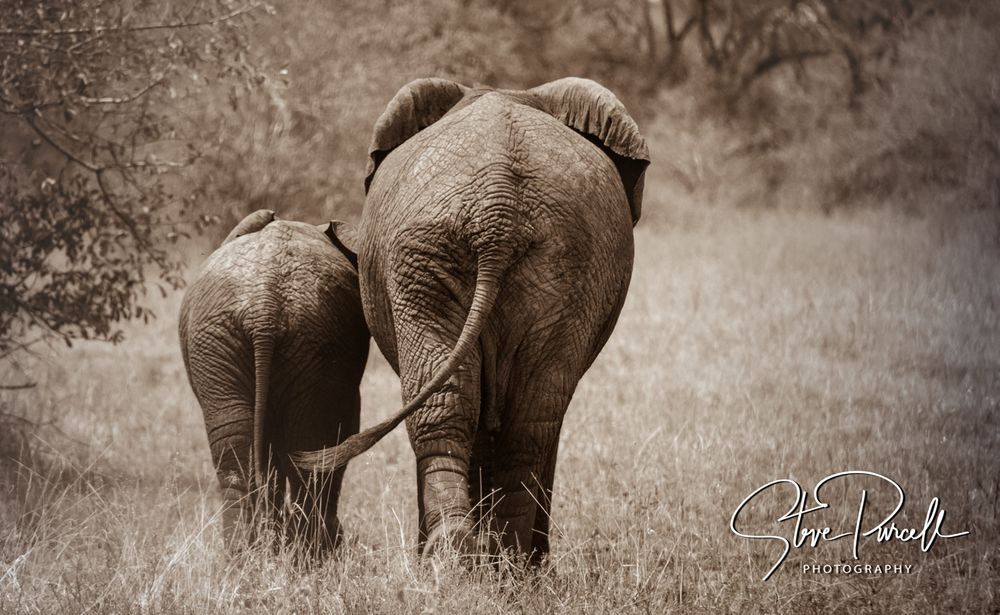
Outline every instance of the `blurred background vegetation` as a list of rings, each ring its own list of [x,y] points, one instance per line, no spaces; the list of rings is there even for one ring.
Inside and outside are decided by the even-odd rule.
[[[1000,209],[1000,39],[1000,5],[972,0],[419,0],[415,1],[293,0],[268,5],[247,0],[42,0],[15,0],[0,7],[0,235],[0,357],[40,338],[112,338],[118,320],[149,316],[142,297],[154,283],[164,292],[183,285],[182,268],[193,243],[202,255],[245,213],[265,206],[286,217],[315,221],[357,218],[364,200],[361,180],[371,126],[395,91],[412,78],[436,76],[506,88],[526,88],[567,74],[593,78],[615,91],[637,118],[651,145],[653,161],[643,224],[667,225],[699,207],[841,210],[887,206],[917,216],[948,216],[957,209]]]

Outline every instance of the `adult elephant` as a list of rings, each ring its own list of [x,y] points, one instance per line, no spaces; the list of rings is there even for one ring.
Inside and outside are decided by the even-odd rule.
[[[203,272],[187,291],[182,304],[179,327],[182,352],[191,386],[202,408],[212,455],[225,499],[223,518],[225,540],[230,551],[241,548],[241,518],[248,523],[256,501],[249,493],[259,490],[272,516],[281,516],[286,479],[291,488],[290,496],[307,518],[290,518],[289,526],[320,540],[311,543],[321,548],[333,545],[340,533],[336,506],[344,469],[310,487],[308,474],[299,474],[287,459],[287,451],[333,445],[358,432],[360,407],[359,385],[367,358],[370,336],[362,312],[353,251],[344,250],[335,230],[346,236],[341,223],[318,226],[276,219],[273,210],[259,210],[243,219],[205,263]]]
[[[539,560],[549,551],[549,516],[560,426],[576,386],[611,334],[626,296],[633,263],[632,228],[639,218],[648,151],[635,123],[614,94],[591,80],[566,78],[522,92],[469,87],[437,78],[411,82],[397,93],[376,123],[365,182],[367,196],[358,253],[361,291],[366,320],[381,350],[401,378],[403,398],[411,401],[435,390],[406,422],[417,465],[420,543],[424,553],[449,543],[464,551],[480,551],[472,527],[490,508],[493,533],[503,544]],[[328,450],[298,455],[304,468],[335,468]]]

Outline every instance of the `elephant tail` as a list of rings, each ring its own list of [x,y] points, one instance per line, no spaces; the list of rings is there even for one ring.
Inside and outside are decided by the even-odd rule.
[[[266,464],[264,438],[264,431],[268,398],[269,383],[274,345],[273,337],[267,335],[258,334],[253,336],[254,365],[254,409],[252,431],[253,436],[251,453],[255,486],[260,489],[264,484],[264,475]]]
[[[346,466],[350,460],[369,449],[425,403],[437,390],[441,388],[475,348],[484,325],[498,295],[501,279],[508,265],[508,261],[503,250],[493,250],[482,253],[478,259],[476,286],[469,312],[457,341],[447,360],[413,398],[395,414],[384,421],[348,438],[338,445],[314,451],[295,452],[290,455],[294,464],[302,470],[322,472],[332,472]]]

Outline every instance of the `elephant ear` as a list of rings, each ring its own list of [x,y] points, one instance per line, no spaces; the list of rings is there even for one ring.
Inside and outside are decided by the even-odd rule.
[[[464,97],[469,90],[465,86],[449,80],[437,78],[425,78],[412,81],[401,88],[392,99],[376,122],[372,139],[368,152],[369,156],[365,176],[365,192],[367,193],[374,174],[380,164],[391,151],[420,131],[436,122]]]
[[[257,232],[264,228],[268,224],[276,219],[276,215],[273,210],[263,209],[259,209],[248,215],[235,226],[223,242],[223,246],[239,237]]]
[[[358,267],[358,260],[357,253],[359,237],[355,228],[352,224],[338,220],[334,220],[326,224],[319,227],[331,241],[344,255],[352,264],[356,270]]]
[[[635,122],[628,113],[623,103],[610,91],[592,80],[572,77],[557,80],[528,90],[539,102],[543,109],[599,146],[613,161],[621,177],[630,208],[634,225],[640,219],[645,171],[650,162],[648,148]]]

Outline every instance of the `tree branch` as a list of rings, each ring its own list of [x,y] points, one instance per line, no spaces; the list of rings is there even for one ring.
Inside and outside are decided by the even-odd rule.
[[[104,179],[104,173],[108,169],[101,169],[95,172],[96,179],[104,201],[113,214],[124,224],[138,244],[150,257],[153,261],[162,266],[163,258],[152,248],[141,234],[132,219],[119,210],[114,202],[114,198]]]
[[[651,13],[652,7],[648,0],[638,0],[638,8],[642,12],[644,28],[644,34],[647,45],[647,60],[650,68],[654,68],[657,64],[658,57],[656,39]]]
[[[262,7],[258,2],[235,10],[229,13],[204,20],[189,22],[184,21],[159,24],[152,24],[128,27],[124,26],[95,26],[87,28],[75,28],[56,30],[36,29],[16,30],[0,29],[0,36],[64,36],[82,34],[100,34],[108,32],[124,31],[135,32],[170,29],[190,28],[213,25],[228,21]]]
[[[16,107],[10,106],[10,102],[0,96],[0,113],[7,115],[23,115],[57,106],[65,102],[65,98],[63,98],[25,105],[21,107]]]
[[[708,0],[699,0],[698,5],[697,13],[700,36],[704,51],[704,54],[710,66],[718,70],[721,64],[718,48],[713,37],[709,20],[709,7]]]
[[[33,388],[37,386],[37,382],[29,382],[20,384],[12,385],[0,385],[0,390],[20,390],[29,389]]]
[[[94,174],[102,199],[112,213],[123,223],[137,243],[139,247],[145,251],[154,262],[162,266],[163,262],[162,256],[155,251],[142,235],[132,219],[119,209],[114,202],[114,198],[111,191],[107,185],[104,175],[111,168],[98,166],[82,159],[57,142],[36,123],[35,118],[28,116],[27,122],[34,132],[54,148],[75,163]],[[132,162],[128,164],[134,167],[147,166],[143,163]],[[118,167],[127,168],[123,164]]]
[[[164,81],[164,77],[160,77],[137,92],[128,96],[118,97],[83,97],[79,98],[85,103],[90,104],[124,104],[135,101],[143,96]]]
[[[679,31],[675,34],[675,39],[678,43],[682,41],[693,28],[697,23],[697,15],[692,15],[683,25]]]
[[[676,35],[675,22],[673,10],[672,0],[662,0],[662,4],[664,13],[664,17],[666,32],[668,39],[671,43],[676,40]]]
[[[808,49],[806,50],[796,51],[785,54],[777,54],[769,56],[757,63],[753,70],[742,80],[739,90],[742,91],[754,81],[783,64],[787,62],[797,62],[812,58],[825,56],[831,53],[829,49]]]
[[[8,357],[21,350],[25,350],[45,339],[42,337],[38,337],[29,341],[16,344],[0,353],[0,360],[5,359]],[[4,339],[0,339],[0,348],[2,348],[4,344],[6,344],[8,340]]]
[[[56,141],[45,131],[38,125],[34,117],[28,115],[26,119],[27,124],[31,127],[36,134],[54,148],[73,162],[94,173],[98,173],[103,169],[81,158],[64,147]],[[35,109],[33,113],[38,114],[38,109]]]

